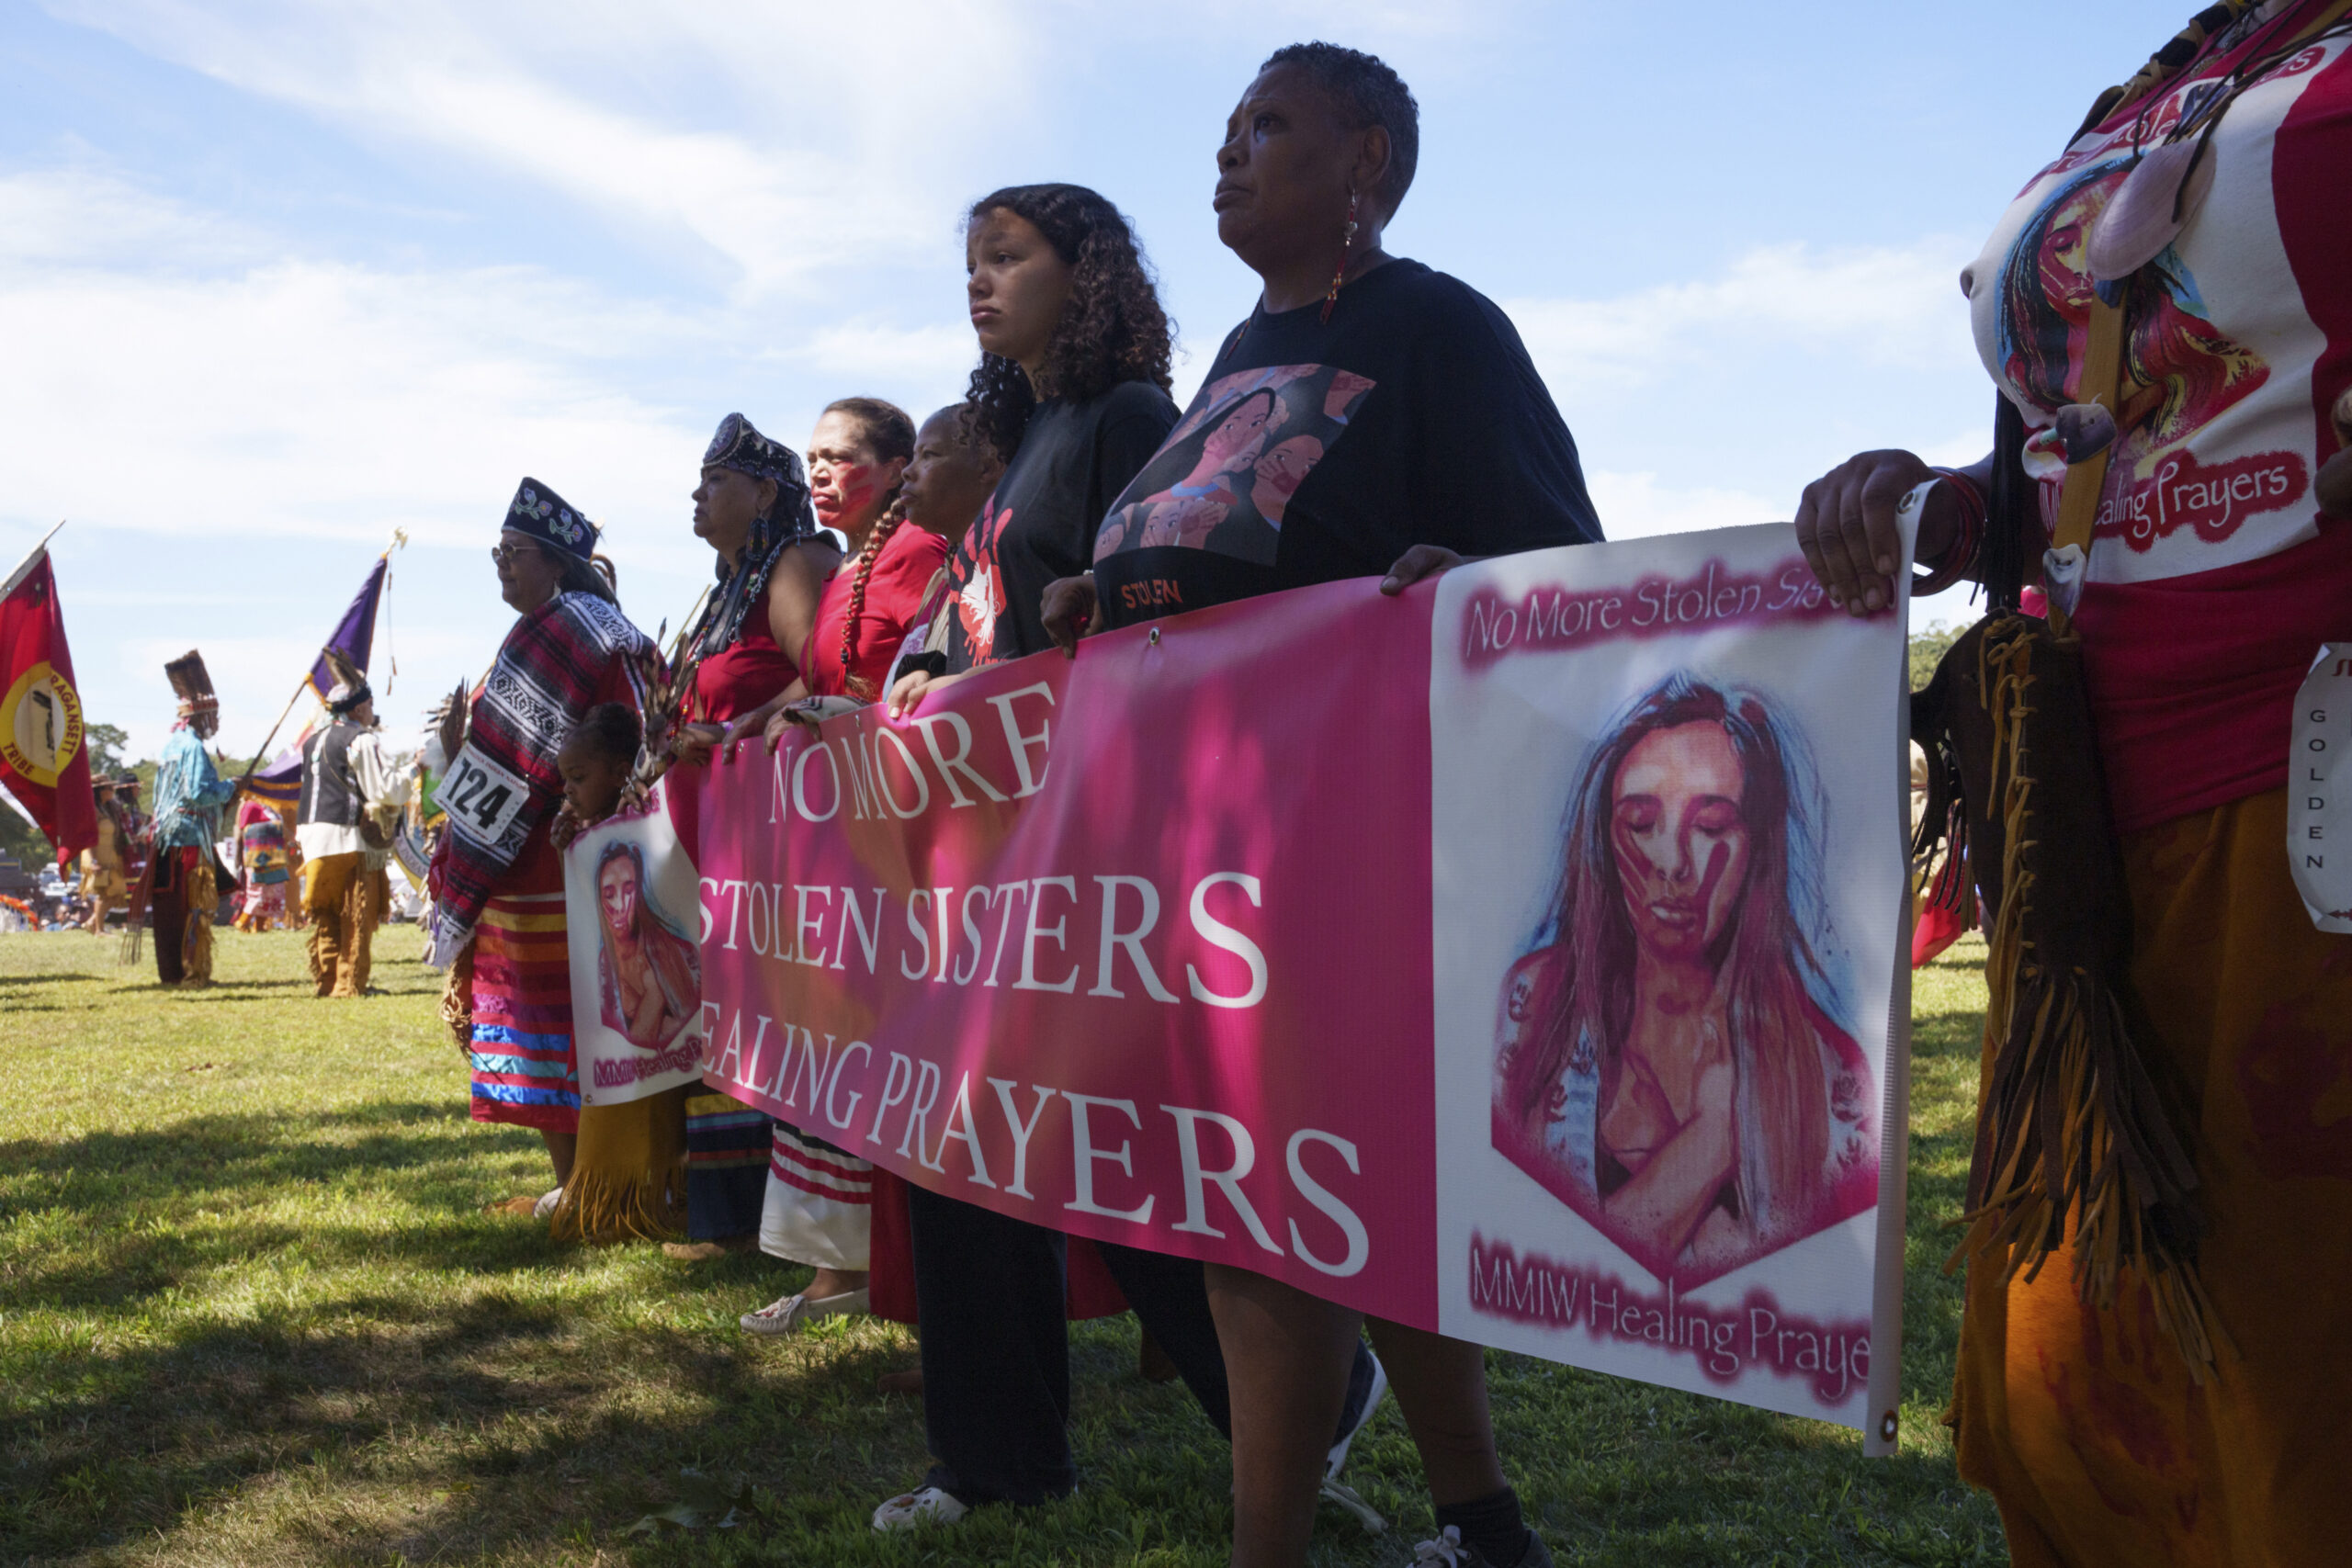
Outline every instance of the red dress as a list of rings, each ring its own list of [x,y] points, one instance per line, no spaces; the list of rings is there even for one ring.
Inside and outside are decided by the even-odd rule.
[[[798,667],[777,645],[771,631],[768,599],[773,591],[773,577],[767,589],[745,615],[741,635],[731,646],[697,662],[684,716],[687,721],[723,724],[758,707],[801,678]]]
[[[684,1105],[689,1237],[698,1241],[726,1239],[758,1233],[770,1168],[771,1122],[763,1113],[705,1085],[691,1086]],[[771,631],[768,600],[774,578],[746,615],[736,642],[696,663],[682,716],[687,722],[724,724],[760,706],[800,678],[797,664],[779,649]]]
[[[909,522],[900,524],[885,543],[867,575],[862,610],[852,641],[849,666],[842,663],[842,641],[857,573],[853,558],[828,582],[818,610],[809,647],[803,660],[809,690],[813,694],[848,694],[877,699],[907,633],[919,623],[927,590],[952,549],[944,537]]]

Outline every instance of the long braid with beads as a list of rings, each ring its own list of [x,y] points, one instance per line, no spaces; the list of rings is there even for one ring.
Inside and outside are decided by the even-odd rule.
[[[904,504],[899,496],[903,478],[887,492],[885,509],[873,525],[856,555],[851,598],[842,629],[840,654],[846,694],[869,698],[875,694],[870,682],[856,679],[852,664],[869,579],[876,560],[904,516]],[[915,423],[904,411],[885,400],[863,396],[839,399],[826,406],[823,415],[843,414],[858,424],[864,445],[878,461],[899,460],[902,467],[912,457],[917,434]]]
[[[847,694],[869,699],[878,694],[873,682],[859,676],[853,668],[857,631],[863,616],[869,580],[878,557],[898,527],[907,520],[903,498],[894,499],[871,528],[854,563],[849,603],[842,627],[840,652]]]

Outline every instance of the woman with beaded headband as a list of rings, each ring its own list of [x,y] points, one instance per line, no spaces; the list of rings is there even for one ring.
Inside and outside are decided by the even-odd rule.
[[[693,530],[716,551],[717,584],[682,641],[681,717],[667,748],[677,761],[699,766],[731,756],[739,740],[758,734],[771,713],[808,693],[800,661],[814,631],[820,597],[842,557],[831,537],[819,529],[799,455],[765,436],[738,412],[722,420],[706,453],[694,501]],[[770,1161],[771,1124],[765,1114],[716,1091],[697,1090],[685,1100],[689,1240],[665,1246],[670,1257],[704,1261],[751,1248],[757,1240]]]
[[[681,721],[667,748],[674,759],[698,764],[708,761],[713,749],[757,733],[772,712],[807,692],[797,657],[808,644],[823,587],[840,563],[842,552],[816,522],[811,491],[798,455],[764,436],[740,413],[730,413],[721,423],[706,453],[694,494],[693,531],[716,551],[716,585],[684,637]]]

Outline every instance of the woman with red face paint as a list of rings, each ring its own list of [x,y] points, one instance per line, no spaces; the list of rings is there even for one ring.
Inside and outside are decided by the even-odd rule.
[[[1871,1076],[1852,1036],[1832,1018],[1812,937],[1820,918],[1807,891],[1820,884],[1815,802],[1801,744],[1780,725],[1762,698],[1678,674],[1642,698],[1591,755],[1571,803],[1561,880],[1541,945],[1510,970],[1500,1003],[1495,1132],[1497,1147],[1657,1274],[1732,1269],[1877,1201]]]
[[[1050,636],[1069,649],[1085,631],[1316,582],[1381,574],[1389,594],[1464,558],[1599,539],[1573,443],[1508,318],[1466,285],[1382,250],[1381,234],[1409,185],[1418,151],[1418,108],[1397,74],[1371,55],[1317,42],[1277,51],[1248,88],[1226,128],[1214,200],[1221,240],[1261,277],[1260,307],[1225,340],[1184,419],[1113,505],[1097,536],[1090,572],[1053,583],[1042,615]],[[1231,1385],[1236,1564],[1250,1568],[1305,1562],[1320,1484],[1335,1483],[1328,1435],[1343,1410],[1363,1315],[1243,1268],[1207,1264],[1207,1285]],[[1511,1568],[1551,1561],[1522,1518],[1494,1448],[1480,1347],[1377,1321],[1371,1330],[1422,1458],[1438,1514],[1427,1561]]]
[[[841,532],[848,543],[849,558],[826,587],[803,666],[809,695],[878,700],[892,659],[921,610],[932,579],[947,559],[950,547],[943,536],[910,522],[901,500],[903,482],[915,456],[918,432],[908,413],[880,399],[850,398],[830,404],[811,438],[808,454],[812,497],[820,525]]]
[[[916,430],[904,412],[883,400],[854,396],[828,404],[811,435],[807,455],[811,503],[819,525],[843,536],[853,556],[825,584],[809,637],[797,661],[807,696],[878,696],[878,671],[886,667],[919,612],[923,588],[947,554],[944,540],[906,525],[898,499],[900,479],[913,455]],[[738,1319],[745,1332],[764,1337],[791,1335],[820,1317],[868,1312],[877,1174],[865,1160],[779,1119],[773,1126],[759,1245],[771,1257],[816,1269],[807,1284]],[[775,726],[786,710],[778,706],[763,725]]]
[[[809,438],[806,457],[811,505],[819,526],[840,536],[847,557],[855,558],[897,495],[903,472],[912,457],[915,431],[910,416],[896,405],[878,398],[859,396],[838,399],[824,408]]]

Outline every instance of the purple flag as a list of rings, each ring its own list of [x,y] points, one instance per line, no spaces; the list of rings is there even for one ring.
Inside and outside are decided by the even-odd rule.
[[[364,672],[369,665],[378,607],[389,566],[389,551],[375,562],[365,582],[323,647],[335,649]],[[336,682],[322,650],[309,674],[310,685],[323,702]]]
[[[376,560],[357,594],[324,644],[307,678],[307,684],[323,703],[336,680],[325,657],[325,648],[336,649],[364,672],[368,667],[379,605],[389,566],[389,551]],[[294,743],[266,765],[255,768],[239,781],[243,793],[274,806],[291,807],[299,802],[303,746],[311,732],[307,725]]]

